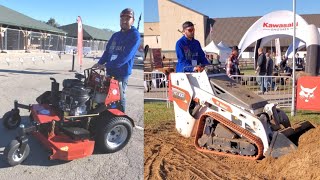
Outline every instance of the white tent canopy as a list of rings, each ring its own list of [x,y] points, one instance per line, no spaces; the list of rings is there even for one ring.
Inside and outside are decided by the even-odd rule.
[[[320,53],[318,50],[320,46],[320,40],[319,29],[315,25],[311,24],[310,25],[300,16],[296,14],[296,25],[293,24],[293,12],[285,10],[282,10],[269,13],[257,20],[247,31],[244,35],[240,42],[238,46],[240,50],[239,56],[249,46],[256,41],[255,53],[258,46],[260,46],[263,39],[267,37],[271,39],[275,39],[285,35],[293,36],[293,31],[294,25],[296,28],[296,38],[306,43],[307,51],[313,51],[310,53],[307,52],[306,68],[306,72],[311,74],[316,75],[320,74],[319,65],[320,67]],[[256,56],[255,58],[255,64],[256,62]]]
[[[218,46],[216,45],[215,44],[212,40],[207,46],[202,49],[207,53],[215,53],[219,54],[220,52],[220,50]]]
[[[293,37],[293,21],[292,23],[293,12],[285,10],[280,10],[282,11],[277,11],[269,13],[262,17],[258,20],[250,27],[241,40],[238,46],[240,50],[240,54],[249,46],[253,43],[260,39],[266,38],[267,37],[271,40],[276,38],[280,38],[286,35]],[[309,33],[306,33],[306,31],[313,32],[312,28],[308,27],[308,23],[300,16],[296,14],[296,37],[307,42],[310,37]],[[312,39],[309,43],[313,44]]]
[[[222,42],[219,42],[217,46],[219,46],[221,48],[231,50],[231,48],[225,44],[221,41]]]
[[[209,53],[215,53],[219,55],[220,57],[220,61],[223,65],[224,64],[226,60],[229,56],[231,52],[231,49],[227,47],[225,47],[217,46],[212,40],[204,49],[203,47],[204,52]]]

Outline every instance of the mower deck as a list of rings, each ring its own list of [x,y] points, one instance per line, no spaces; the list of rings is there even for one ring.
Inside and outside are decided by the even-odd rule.
[[[44,144],[46,148],[50,150],[52,154],[50,155],[49,159],[57,159],[69,161],[72,160],[85,157],[91,155],[93,152],[95,143],[87,138],[75,139],[71,136],[66,135],[66,133],[60,133],[58,135],[52,132],[47,135],[42,134],[40,131],[36,131],[32,134]],[[31,110],[33,118],[36,122],[41,124],[46,123],[50,123],[53,121],[61,121],[57,114],[49,105],[45,104],[33,104]],[[79,134],[83,132],[80,130],[87,131],[84,129],[79,128],[75,130],[74,134]],[[67,134],[71,134],[70,132]]]
[[[76,141],[65,135],[55,135],[51,137],[48,137],[48,138],[39,132],[34,132],[33,135],[45,145],[45,147],[52,151],[52,153],[49,157],[49,159],[56,159],[68,161],[76,159],[85,157],[90,155],[93,153],[94,147],[95,142],[87,139],[85,140],[78,140]]]

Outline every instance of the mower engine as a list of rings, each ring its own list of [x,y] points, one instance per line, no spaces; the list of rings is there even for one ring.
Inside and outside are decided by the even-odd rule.
[[[63,82],[63,88],[59,102],[59,108],[64,111],[65,115],[76,116],[83,115],[87,114],[87,107],[86,103],[89,101],[90,97],[89,92],[90,94],[90,89],[86,88],[83,82],[77,79],[65,79]]]

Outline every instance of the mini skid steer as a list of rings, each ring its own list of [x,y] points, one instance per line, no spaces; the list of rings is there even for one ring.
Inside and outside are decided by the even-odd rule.
[[[175,120],[175,125],[178,132],[185,137],[195,137],[194,143],[197,150],[209,153],[238,157],[255,160],[268,156],[277,157],[284,155],[296,149],[298,137],[303,133],[314,127],[309,121],[303,121],[291,126],[288,116],[282,110],[277,107],[277,104],[269,103],[261,97],[243,87],[234,80],[228,77],[223,69],[218,66],[207,65],[202,72],[188,73],[170,73],[169,95],[174,104]]]

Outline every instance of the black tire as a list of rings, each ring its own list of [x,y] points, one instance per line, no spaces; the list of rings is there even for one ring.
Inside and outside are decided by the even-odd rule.
[[[16,165],[20,164],[26,159],[30,152],[30,148],[28,144],[27,144],[25,149],[24,152],[19,152],[20,148],[20,143],[16,140],[12,140],[9,145],[5,148],[4,153],[4,155],[7,160],[8,164],[12,166],[16,166]]]
[[[291,127],[291,124],[289,119],[285,112],[283,110],[277,109],[277,111],[279,118],[280,122],[279,123],[283,125],[285,128],[290,127]]]
[[[8,129],[15,129],[20,125],[21,121],[21,116],[20,116],[18,111],[17,111],[14,110],[10,111],[4,114],[4,116],[2,118],[4,127],[6,127]]]
[[[95,143],[99,151],[103,153],[113,153],[118,151],[125,147],[129,140],[130,140],[132,133],[133,126],[131,122],[128,118],[122,117],[113,117],[109,120],[105,119],[102,117],[100,117],[97,128],[96,141]]]

